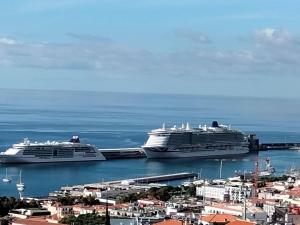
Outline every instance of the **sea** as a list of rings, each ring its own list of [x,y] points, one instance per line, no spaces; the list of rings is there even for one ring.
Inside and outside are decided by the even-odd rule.
[[[13,144],[21,142],[26,137],[32,141],[67,140],[74,135],[78,135],[83,143],[89,143],[101,148],[139,147],[147,140],[149,130],[161,127],[164,122],[167,127],[179,126],[183,123],[189,122],[191,126],[208,125],[214,120],[245,132],[257,134],[261,143],[272,142],[300,142],[300,99],[236,97],[172,94],[111,93],[103,92],[79,91],[14,90],[0,89],[0,151],[4,151]],[[16,187],[19,177],[19,171],[22,170],[22,181],[26,184],[25,196],[32,197],[45,196],[63,186],[78,184],[92,183],[104,181],[180,172],[195,172],[208,179],[219,178],[220,159],[202,159],[196,158],[153,160],[143,159],[125,159],[96,162],[30,164],[0,165],[0,176],[4,178],[6,169],[12,180],[11,184],[0,181],[0,196],[19,196]],[[234,176],[235,171],[253,170],[256,159],[260,161],[260,165],[263,169],[265,159],[269,157],[278,174],[283,173],[291,167],[296,167],[300,165],[300,152],[290,150],[262,151],[257,155],[253,154],[223,160],[222,177]]]

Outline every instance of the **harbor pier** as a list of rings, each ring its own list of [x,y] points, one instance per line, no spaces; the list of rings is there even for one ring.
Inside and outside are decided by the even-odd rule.
[[[111,148],[109,149],[98,149],[104,156],[107,159],[120,159],[137,158],[145,158],[146,156],[142,148]]]
[[[300,143],[263,143],[261,144],[260,145],[259,149],[260,151],[275,150],[300,150]]]
[[[198,176],[198,174],[193,172],[180,172],[182,173],[167,174],[163,175],[151,176],[124,179],[120,180],[107,181],[103,182],[86,184],[63,187],[62,186],[61,190],[66,191],[77,190],[81,190],[85,188],[100,188],[104,186],[125,185],[129,185],[134,184],[138,185],[139,184],[146,184],[164,182],[171,181],[175,180],[192,179]]]

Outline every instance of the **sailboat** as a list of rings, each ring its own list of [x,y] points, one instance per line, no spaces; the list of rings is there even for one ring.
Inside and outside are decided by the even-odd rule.
[[[23,194],[25,187],[25,185],[22,181],[22,177],[21,179],[22,174],[22,170],[20,170],[19,181],[20,182],[16,184],[16,186],[20,196],[20,199],[22,199]]]
[[[214,179],[212,182],[216,184],[225,184],[226,182],[226,180],[224,179],[222,179],[222,175],[223,163],[223,159],[221,159],[220,162],[219,175],[219,179]]]
[[[7,171],[7,167],[6,169],[6,174],[5,178],[4,178],[1,180],[5,183],[7,183],[11,182],[11,180],[8,176]]]

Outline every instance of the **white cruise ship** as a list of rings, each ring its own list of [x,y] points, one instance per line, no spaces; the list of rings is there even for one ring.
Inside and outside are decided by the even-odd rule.
[[[197,128],[191,128],[188,123],[179,128],[174,127],[172,128],[165,128],[165,125],[161,128],[153,130],[149,133],[149,137],[146,143],[142,146],[148,158],[170,158],[193,157],[201,157],[205,158],[214,157],[223,157],[244,154],[249,152],[249,143],[247,135],[237,130],[233,130],[230,126],[219,125],[217,121],[213,121],[211,127],[204,125]]]
[[[0,153],[0,163],[37,163],[60,162],[67,162],[90,161],[96,161],[105,160],[105,158],[100,151],[99,151],[93,146],[89,144],[81,144],[78,136],[74,136],[67,142],[58,142],[54,141],[52,142],[48,141],[43,143],[31,142],[26,138],[23,143],[15,144],[10,148],[5,151]]]

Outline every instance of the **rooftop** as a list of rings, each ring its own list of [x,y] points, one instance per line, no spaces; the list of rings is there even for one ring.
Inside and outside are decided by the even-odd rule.
[[[169,220],[165,220],[161,222],[155,223],[152,225],[183,225],[184,223],[184,222],[180,220],[170,219]]]
[[[12,225],[54,225],[54,224],[58,225],[62,225],[64,224],[56,223],[51,223],[47,221],[45,221],[47,220],[41,217],[37,217],[35,218],[21,219],[17,219],[12,222]]]
[[[212,215],[202,216],[201,220],[206,222],[217,223],[228,222],[233,221],[237,219],[237,217],[229,214],[210,214]]]
[[[225,225],[254,225],[257,223],[243,220],[236,220],[231,222],[230,222]]]

